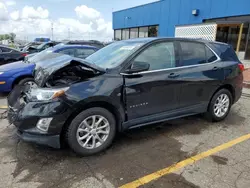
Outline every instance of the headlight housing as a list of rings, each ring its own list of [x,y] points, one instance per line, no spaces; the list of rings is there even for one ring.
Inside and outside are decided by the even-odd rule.
[[[54,89],[50,88],[32,88],[28,94],[27,94],[30,101],[48,101],[59,97],[65,94],[65,93],[69,88],[70,87],[67,87],[63,88],[58,88]]]

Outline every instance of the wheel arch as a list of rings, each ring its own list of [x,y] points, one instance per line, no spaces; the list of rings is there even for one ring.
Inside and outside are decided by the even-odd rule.
[[[12,84],[12,88],[14,88],[15,85],[19,83],[22,79],[29,78],[33,78],[33,76],[28,74],[23,74],[25,75],[21,75],[15,78]]]
[[[231,85],[229,84],[225,84],[221,86],[216,90],[215,91],[210,98],[209,104],[210,104],[212,99],[216,93],[222,89],[225,89],[229,90],[232,95],[233,100],[232,103],[234,103],[235,99],[235,88]]]
[[[115,119],[117,123],[117,130],[119,133],[122,129],[122,123],[125,119],[125,113],[123,108],[121,106],[120,108],[116,106],[110,102],[106,101],[101,101],[92,101],[87,103],[83,102],[82,102],[75,107],[73,111],[69,116],[63,126],[61,133],[61,141],[63,141],[64,135],[68,127],[74,118],[83,111],[87,109],[95,107],[99,107],[103,108],[107,110],[114,115]]]

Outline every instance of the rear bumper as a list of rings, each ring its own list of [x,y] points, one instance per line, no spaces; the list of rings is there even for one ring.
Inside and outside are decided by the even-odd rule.
[[[242,95],[242,88],[238,88],[234,90],[236,91],[235,92],[234,103],[238,102]]]
[[[47,135],[38,135],[27,133],[21,131],[17,131],[17,134],[20,139],[25,141],[28,142],[34,143],[36,144],[49,146],[55,148],[60,148],[60,135],[51,135],[53,136]]]

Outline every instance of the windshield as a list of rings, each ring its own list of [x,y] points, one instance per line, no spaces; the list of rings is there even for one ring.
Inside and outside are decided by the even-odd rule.
[[[111,44],[103,48],[86,58],[86,61],[90,63],[94,64],[102,68],[106,68],[105,69],[109,68],[113,68],[119,65],[123,61],[130,55],[135,51],[141,46],[147,42],[144,41],[120,41]]]
[[[39,49],[42,49],[45,44],[43,43],[39,45],[35,48]]]
[[[25,60],[29,63],[35,63],[40,61],[44,61],[44,60],[52,58],[53,55],[53,54],[57,55],[55,53],[51,53],[53,52],[52,48],[53,50],[52,46],[51,48],[49,48],[45,50],[42,50],[44,51],[38,53],[34,55],[30,54],[33,56],[30,57],[29,55],[28,58]],[[52,55],[48,55],[51,54],[52,54]]]

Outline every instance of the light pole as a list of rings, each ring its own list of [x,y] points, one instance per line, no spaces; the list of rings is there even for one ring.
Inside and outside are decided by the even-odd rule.
[[[70,28],[68,28],[68,38],[70,41]]]
[[[53,42],[54,35],[53,31],[54,33],[53,21],[51,24],[51,39]]]

